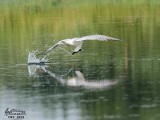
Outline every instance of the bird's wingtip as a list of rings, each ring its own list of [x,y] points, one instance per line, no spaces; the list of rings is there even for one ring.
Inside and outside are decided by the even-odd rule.
[[[118,41],[124,41],[122,39],[118,39]]]
[[[114,40],[119,41],[123,41],[123,40],[115,38]]]

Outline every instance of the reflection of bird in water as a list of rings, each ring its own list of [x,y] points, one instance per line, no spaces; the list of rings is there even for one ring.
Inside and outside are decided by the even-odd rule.
[[[45,78],[46,74],[46,73],[50,75],[52,77],[56,79],[62,84],[64,85],[71,86],[81,86],[87,88],[103,88],[113,85],[117,84],[117,81],[105,80],[96,81],[86,80],[83,75],[83,73],[77,70],[78,71],[75,71],[76,76],[72,77],[67,76],[69,77],[66,79],[65,79],[61,76],[54,73],[47,69],[45,68],[48,67],[48,66],[44,64],[39,64],[42,62],[46,62],[44,61],[48,62],[47,61],[45,58],[41,60],[36,58],[35,53],[36,52],[30,52],[28,56],[28,68],[29,76],[35,78],[41,75]],[[68,74],[70,71],[66,74],[68,75]]]
[[[82,48],[83,41],[90,40],[106,41],[112,40],[115,41],[120,40],[112,37],[110,37],[103,35],[88,35],[90,36],[86,36],[78,38],[65,39],[58,42],[56,44],[51,47],[46,51],[45,50],[44,54],[50,53],[49,52],[54,49],[58,46],[62,44],[68,45],[75,46],[75,48],[72,54],[72,55],[79,52],[80,50],[81,52],[81,46]]]
[[[93,80],[95,81],[87,80],[85,79],[83,73],[79,71],[75,71],[76,76],[75,77],[71,77],[70,79],[70,77],[66,79],[64,79],[58,75],[57,75],[54,73],[48,70],[46,70],[47,73],[54,78],[58,80],[61,84],[69,86],[72,86],[79,87],[79,86],[90,89],[100,89],[104,88],[109,87],[118,83],[118,81],[117,80],[111,81],[113,80],[97,80],[99,81]]]
[[[66,79],[65,79],[61,76],[54,73],[47,69],[45,68],[49,66],[47,66],[44,64],[40,64],[41,62],[48,61],[45,58],[41,60],[36,58],[34,52],[30,52],[32,53],[29,53],[28,58],[28,68],[29,76],[35,78],[41,75],[45,78],[46,74],[48,74],[52,77],[56,79],[63,85],[72,86],[81,86],[87,88],[98,88],[98,89],[107,87],[117,84],[117,81],[105,80],[100,80],[96,81],[95,79],[95,81],[87,80],[84,78],[83,73],[77,70],[78,71],[74,71],[76,75],[77,76],[71,77],[67,76],[69,77]],[[68,74],[70,71],[67,73]]]
[[[57,80],[60,84],[70,86],[79,87],[83,87],[89,89],[98,89],[107,88],[118,83],[118,81],[116,80],[93,80],[95,81],[91,80],[86,80],[83,74],[83,73],[78,70],[74,71],[76,76],[70,77],[69,78],[69,74],[72,69],[68,70],[70,71],[66,73],[68,74],[62,75],[64,76],[56,74],[51,71],[45,68],[49,66],[44,65],[30,64],[32,65],[28,65],[28,70],[30,77],[37,78],[35,77],[43,76],[44,80],[45,78],[48,84],[51,82],[49,82],[50,80],[46,79],[49,77],[47,77],[48,75],[53,78]],[[65,78],[63,77],[66,76]]]
[[[67,80],[66,84],[69,86],[84,86],[86,88],[102,88],[117,84],[117,81],[105,80],[99,80],[101,81],[97,80],[99,81],[94,80],[94,81],[89,80],[85,80],[84,76],[83,76],[82,72],[78,71],[75,71],[76,75],[76,77],[73,77]]]

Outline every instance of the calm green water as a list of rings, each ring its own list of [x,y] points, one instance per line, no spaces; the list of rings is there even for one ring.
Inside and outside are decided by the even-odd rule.
[[[24,110],[26,113],[24,120],[129,120],[159,120],[160,118],[160,68],[160,19],[159,15],[160,7],[160,3],[156,0],[151,1],[143,0],[133,0],[135,1],[122,0],[118,1],[114,0],[67,0],[48,0],[47,2],[43,0],[35,1],[37,0],[15,0],[13,1],[8,0],[4,1],[0,1],[0,87],[0,116],[2,120],[12,120],[5,116],[5,112],[6,108]],[[73,56],[58,48],[54,53],[49,55],[50,62],[47,66],[43,66],[46,70],[40,68],[40,66],[27,66],[27,56],[29,51],[36,50],[41,51],[45,50],[59,40],[67,38],[78,37],[91,34],[102,34],[121,39],[123,41],[115,42],[86,41],[80,53]],[[32,76],[29,73],[28,68],[35,69],[37,73]],[[72,54],[73,48],[69,48],[65,46],[60,46]],[[83,80],[78,81],[77,71],[81,73]]]

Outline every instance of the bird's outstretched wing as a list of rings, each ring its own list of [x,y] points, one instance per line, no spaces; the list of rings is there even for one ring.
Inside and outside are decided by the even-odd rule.
[[[115,40],[119,40],[119,39],[107,36],[103,35],[88,35],[90,36],[86,36],[76,39],[76,41],[80,41],[89,40],[97,40],[102,41]]]
[[[60,41],[58,42],[54,45],[44,52],[44,54],[47,54],[58,46],[64,43],[61,41]]]

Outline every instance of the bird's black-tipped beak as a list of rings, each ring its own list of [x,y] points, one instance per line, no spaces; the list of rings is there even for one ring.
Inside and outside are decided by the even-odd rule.
[[[73,55],[78,52],[73,52],[72,55]]]
[[[79,52],[80,51],[82,50],[80,48],[78,52],[73,52],[72,55],[74,55],[74,54]]]

